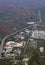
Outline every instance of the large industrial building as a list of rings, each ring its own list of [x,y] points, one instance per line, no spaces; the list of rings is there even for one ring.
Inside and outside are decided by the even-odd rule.
[[[30,37],[35,38],[45,39],[45,31],[39,30],[35,30],[33,31],[32,32],[32,36]]]

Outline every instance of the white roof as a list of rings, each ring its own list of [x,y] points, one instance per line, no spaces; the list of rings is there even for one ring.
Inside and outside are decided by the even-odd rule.
[[[16,46],[19,47],[23,46],[23,43],[19,42],[21,43],[16,43]]]
[[[22,60],[27,62],[29,59],[30,58],[25,58]]]
[[[16,43],[13,41],[9,41],[5,44],[8,45],[10,45],[12,43]]]
[[[31,24],[29,25],[36,23],[34,22],[27,22],[27,24]]]
[[[43,52],[44,48],[45,47],[40,47],[40,52]]]

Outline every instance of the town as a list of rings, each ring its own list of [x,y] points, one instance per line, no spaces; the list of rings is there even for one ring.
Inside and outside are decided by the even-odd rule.
[[[14,64],[17,64],[18,62],[22,61],[25,65],[28,65],[28,61],[31,60],[34,54],[35,51],[35,55],[37,53],[38,56],[40,57],[40,60],[41,58],[45,58],[45,44],[44,43],[45,43],[45,30],[42,30],[42,28],[38,28],[39,25],[40,25],[40,23],[38,23],[38,26],[37,23],[34,22],[27,22],[28,26],[23,29],[18,31],[18,32],[15,33],[15,34],[13,34],[6,37],[6,39],[2,40],[3,43],[0,44],[3,44],[4,43],[4,45],[2,46],[2,52],[1,52],[1,56],[2,58],[7,58],[7,59],[10,59],[13,60]],[[32,63],[34,63],[35,62],[35,60]],[[14,61],[15,59],[16,61]],[[36,25],[37,25],[37,26]]]

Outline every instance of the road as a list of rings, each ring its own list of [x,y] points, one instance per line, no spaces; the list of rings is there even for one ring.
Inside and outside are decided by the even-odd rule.
[[[0,59],[1,57],[1,45],[0,47]]]

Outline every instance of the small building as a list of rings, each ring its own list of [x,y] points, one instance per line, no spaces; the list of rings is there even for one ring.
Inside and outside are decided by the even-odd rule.
[[[6,57],[14,57],[14,54],[8,54],[10,53],[6,54]]]
[[[26,64],[24,65],[28,65],[29,58],[23,58],[23,60],[22,61]]]

